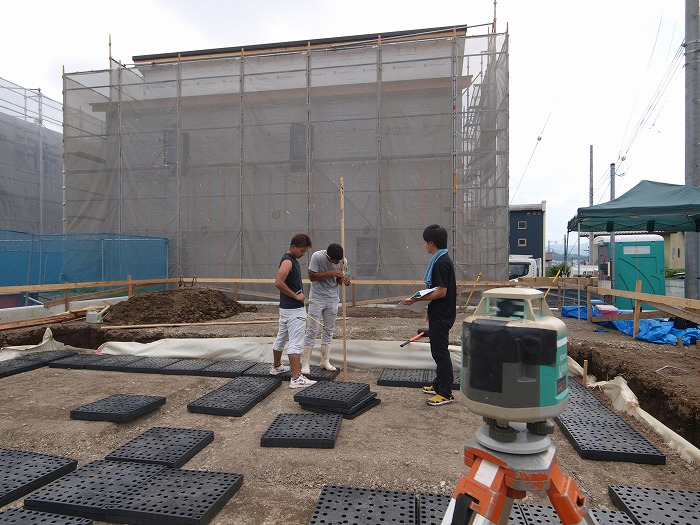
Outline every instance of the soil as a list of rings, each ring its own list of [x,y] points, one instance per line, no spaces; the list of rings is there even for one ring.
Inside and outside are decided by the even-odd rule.
[[[152,291],[133,296],[127,301],[115,303],[104,316],[104,322],[111,325],[151,324],[174,323],[196,323],[228,318],[243,312],[254,312],[258,309],[254,306],[244,306],[239,303],[228,298],[223,292],[206,288],[187,288],[162,291]]]
[[[456,392],[456,402],[442,407],[428,407],[419,389],[377,386],[378,370],[348,370],[348,381],[368,383],[382,404],[353,420],[344,420],[334,449],[261,448],[260,438],[277,414],[303,412],[284,385],[240,418],[188,413],[186,404],[228,381],[216,378],[44,368],[0,379],[0,446],[73,457],[82,465],[105,455],[154,426],[209,429],[215,432],[215,440],[182,468],[243,473],[245,480],[243,487],[212,520],[213,525],[307,524],[324,483],[395,491],[452,493],[460,477],[467,471],[463,463],[463,446],[483,421],[465,408],[463,394]],[[622,375],[639,398],[640,406],[696,445],[700,437],[700,351],[696,346],[684,347],[649,344],[612,330],[601,332],[585,321],[567,318],[569,354],[581,364],[587,359],[590,373],[602,380]],[[101,326],[78,321],[50,325],[56,341],[91,350],[108,340],[148,342],[164,338],[256,336],[274,338],[277,323],[260,323],[277,315],[276,305],[243,306],[215,290],[198,288],[140,294],[112,307]],[[615,509],[606,487],[614,484],[700,491],[700,471],[683,460],[636,420],[620,415],[666,455],[666,465],[583,460],[557,427],[553,436],[562,470],[572,477],[593,508]],[[336,338],[343,338],[343,323],[347,339],[409,340],[425,322],[421,315],[388,307],[348,307],[337,325]],[[168,402],[158,410],[126,424],[70,420],[69,410],[116,393],[130,393],[166,396]],[[0,332],[0,346],[39,343],[46,326]],[[119,325],[192,322],[229,324],[143,328],[108,328]],[[549,503],[543,493],[528,493],[525,503]],[[450,335],[451,344],[460,345],[461,322],[457,322]],[[234,321],[253,321],[257,324],[230,324]],[[21,499],[5,507],[21,506]],[[469,312],[459,312],[459,320]]]

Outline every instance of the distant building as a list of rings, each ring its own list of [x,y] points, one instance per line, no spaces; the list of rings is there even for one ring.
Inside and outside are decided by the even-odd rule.
[[[28,90],[0,78],[0,228],[35,233],[63,233],[63,186],[62,163],[63,145],[61,104],[44,96],[37,90]]]
[[[671,233],[660,233],[664,239],[665,267],[669,269],[680,270],[685,270],[685,256],[684,252],[685,248],[685,232],[673,232]]]
[[[510,205],[509,210],[509,255],[529,255],[536,259],[546,260],[546,248],[545,244],[546,232],[546,200],[538,204]]]

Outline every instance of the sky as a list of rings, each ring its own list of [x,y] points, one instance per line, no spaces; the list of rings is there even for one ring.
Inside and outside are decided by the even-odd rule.
[[[564,244],[567,221],[590,202],[591,145],[593,149],[593,205],[611,200],[611,163],[615,163],[614,194],[619,197],[643,179],[684,185],[684,59],[673,61],[684,39],[685,0],[498,0],[495,8],[497,32],[509,31],[510,157],[510,204],[538,204],[546,200],[546,239],[551,249]],[[170,52],[229,47],[457,25],[492,24],[494,17],[494,0],[354,0],[350,3],[328,0],[268,0],[264,2],[205,0],[122,0],[113,3],[100,0],[36,0],[32,2],[15,2],[0,34],[0,77],[23,87],[42,90],[43,94],[62,103],[62,70],[68,73],[107,69],[111,57],[129,65],[133,56]],[[569,247],[575,247],[576,235],[569,235]]]

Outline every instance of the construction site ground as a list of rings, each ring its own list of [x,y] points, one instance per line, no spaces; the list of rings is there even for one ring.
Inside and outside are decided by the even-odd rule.
[[[189,413],[187,404],[230,380],[220,378],[44,368],[0,379],[0,446],[74,458],[81,465],[99,459],[154,426],[213,430],[215,439],[182,468],[244,474],[244,485],[210,522],[217,525],[308,524],[323,484],[328,484],[417,493],[452,493],[460,477],[467,471],[462,459],[465,440],[473,437],[482,419],[466,410],[463,394],[456,392],[456,403],[439,407],[427,407],[424,394],[416,388],[377,386],[380,370],[347,370],[347,380],[369,384],[382,403],[353,420],[343,420],[334,449],[260,447],[260,438],[278,413],[304,413],[285,384],[240,418]],[[622,375],[639,398],[641,407],[698,446],[700,411],[700,351],[694,346],[682,348],[641,342],[613,330],[598,332],[584,320],[565,319],[569,335],[569,354],[580,363],[587,358],[590,373],[603,380]],[[274,338],[278,326],[273,323],[109,329],[109,325],[268,320],[278,314],[276,305],[240,305],[215,290],[194,289],[142,294],[112,308],[101,326],[80,320],[50,326],[56,341],[93,351],[105,340],[148,342],[165,338],[254,337]],[[631,417],[620,415],[667,456],[665,466],[582,459],[557,427],[553,436],[562,470],[573,478],[593,508],[615,509],[607,491],[610,484],[700,491],[699,469],[680,458],[653,433]],[[425,320],[419,314],[385,307],[348,307],[339,319],[335,338],[348,338],[397,341],[395,368],[402,367],[400,342],[412,337]],[[166,404],[154,412],[127,423],[70,420],[69,412],[74,408],[116,393],[166,396]],[[39,343],[46,325],[0,332],[0,346]],[[461,320],[468,314],[461,311],[451,334],[451,344],[460,345]],[[548,503],[545,494],[529,493],[524,503]],[[2,509],[22,505],[21,498]]]

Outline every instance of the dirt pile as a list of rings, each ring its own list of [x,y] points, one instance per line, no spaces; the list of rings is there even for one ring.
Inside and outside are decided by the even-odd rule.
[[[207,288],[180,288],[182,289],[147,292],[133,296],[127,300],[114,305],[104,317],[105,324],[120,325],[154,324],[171,323],[197,323],[218,320],[231,317],[244,312],[254,312],[258,309],[254,306],[244,306],[229,298],[220,291]]]

